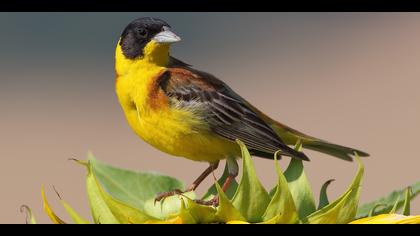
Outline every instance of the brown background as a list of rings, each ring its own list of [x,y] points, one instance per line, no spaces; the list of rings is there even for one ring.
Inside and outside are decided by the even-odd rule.
[[[88,150],[93,151],[97,158],[117,166],[143,171],[152,170],[174,176],[189,184],[207,165],[169,156],[147,145],[133,134],[126,123],[114,92],[113,54],[115,45],[124,26],[134,18],[142,16],[154,16],[167,20],[184,41],[173,47],[173,54],[198,68],[211,72],[221,78],[244,97],[271,116],[306,133],[338,143],[360,148],[370,153],[371,157],[364,160],[366,171],[361,200],[366,202],[418,181],[420,161],[417,151],[420,115],[420,42],[420,13],[328,13],[228,14],[196,13],[0,13],[0,107],[1,111],[0,133],[0,184],[1,188],[0,223],[23,223],[25,218],[17,211],[22,203],[31,206],[39,222],[48,222],[42,208],[40,193],[41,185],[45,184],[51,204],[60,215],[64,214],[51,187],[55,186],[66,200],[87,218],[89,212],[84,187],[85,170],[66,159],[71,158],[84,159]],[[316,195],[324,180],[336,178],[329,191],[334,198],[344,191],[356,172],[356,164],[345,162],[315,152],[307,152],[313,161],[305,165]],[[275,173],[272,162],[254,158],[258,174],[268,189],[275,183]],[[413,204],[413,214],[420,214],[420,203],[417,199]],[[209,180],[200,189],[200,193],[210,184]],[[282,161],[283,169],[288,162]]]

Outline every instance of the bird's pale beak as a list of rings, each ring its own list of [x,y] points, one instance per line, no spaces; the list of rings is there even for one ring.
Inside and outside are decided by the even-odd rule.
[[[168,44],[169,44],[181,41],[181,38],[171,31],[168,27],[164,27],[162,31],[155,35],[152,39],[153,40],[159,43]]]

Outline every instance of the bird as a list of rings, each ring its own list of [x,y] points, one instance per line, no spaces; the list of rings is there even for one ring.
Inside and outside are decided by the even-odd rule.
[[[366,152],[332,143],[303,133],[269,117],[237,93],[224,82],[212,74],[197,69],[170,54],[170,47],[181,40],[168,23],[161,19],[149,17],[141,17],[128,24],[122,32],[115,49],[115,71],[116,77],[115,90],[127,122],[133,131],[143,140],[157,149],[174,156],[186,158],[190,160],[209,163],[208,168],[185,190],[178,189],[158,194],[155,200],[159,201],[173,195],[196,190],[200,183],[218,167],[220,161],[226,160],[228,177],[221,188],[226,191],[231,182],[237,177],[239,168],[237,162],[241,157],[241,151],[236,141],[241,140],[246,146],[252,156],[273,159],[275,153],[306,161],[310,160],[304,152],[296,150],[290,146],[300,142],[303,148],[318,151],[351,162],[354,155],[369,156]],[[202,204],[217,204],[217,198]]]

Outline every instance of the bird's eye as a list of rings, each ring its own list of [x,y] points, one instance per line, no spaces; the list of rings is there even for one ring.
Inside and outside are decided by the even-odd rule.
[[[147,37],[147,30],[143,28],[138,28],[137,30],[139,35],[144,38]]]

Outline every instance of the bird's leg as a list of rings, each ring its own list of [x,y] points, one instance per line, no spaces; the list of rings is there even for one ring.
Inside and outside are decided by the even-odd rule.
[[[235,158],[228,158],[227,160],[228,172],[228,176],[224,182],[223,184],[222,191],[225,192],[226,192],[228,188],[231,183],[238,175],[239,171],[239,167],[237,163]],[[219,202],[219,198],[217,194],[214,198],[208,201],[196,200],[197,203],[205,205],[209,205],[218,206]]]
[[[211,163],[209,167],[199,176],[185,192],[193,191],[201,184],[203,180],[215,170],[218,168],[219,162],[219,161],[215,163]]]
[[[168,197],[175,195],[177,195],[192,191],[196,190],[196,189],[208,175],[218,168],[219,161],[215,163],[211,163],[209,167],[195,180],[189,188],[184,191],[182,191],[178,189],[176,189],[172,191],[161,193],[155,198],[155,202],[160,201]]]

